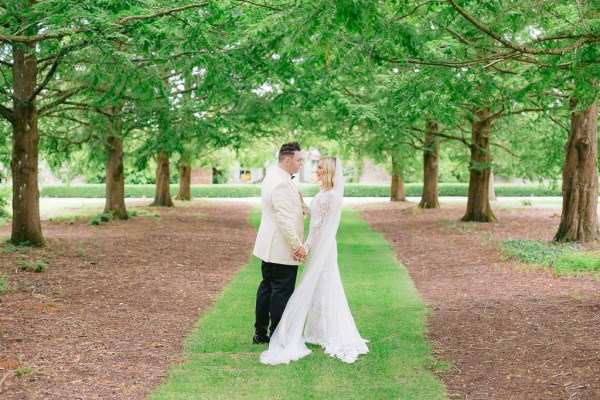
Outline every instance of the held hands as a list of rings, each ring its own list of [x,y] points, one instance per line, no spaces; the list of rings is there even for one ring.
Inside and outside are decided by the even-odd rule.
[[[307,256],[307,254],[304,248],[305,247],[300,247],[293,251],[293,257],[294,261],[304,262]]]

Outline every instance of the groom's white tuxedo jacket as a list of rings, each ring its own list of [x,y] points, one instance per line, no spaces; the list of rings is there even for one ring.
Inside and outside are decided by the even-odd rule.
[[[266,262],[289,265],[296,265],[300,263],[293,260],[292,253],[294,249],[303,245],[304,231],[303,212],[306,208],[300,200],[297,187],[293,182],[289,173],[277,166],[268,172],[262,183],[261,196],[262,215],[253,254],[257,257]]]

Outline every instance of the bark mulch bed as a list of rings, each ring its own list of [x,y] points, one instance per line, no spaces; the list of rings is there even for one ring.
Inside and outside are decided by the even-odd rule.
[[[524,267],[520,262],[506,259],[498,249],[497,242],[505,238],[550,240],[558,225],[559,217],[554,210],[533,209],[495,210],[501,222],[492,224],[481,224],[457,222],[464,213],[464,206],[454,206],[436,210],[417,210],[414,204],[399,203],[363,206],[364,217],[374,229],[382,232],[393,245],[401,262],[406,265],[419,291],[433,311],[429,319],[429,337],[434,343],[434,351],[439,358],[452,363],[453,369],[439,374],[447,386],[451,399],[600,399],[600,280],[591,276],[558,277],[550,271]]]
[[[0,276],[6,276],[12,289],[0,295],[0,398],[21,399],[130,399],[143,398],[162,381],[169,366],[181,361],[183,343],[198,317],[206,310],[225,285],[247,260],[256,234],[246,219],[249,206],[194,202],[192,206],[167,209],[149,209],[154,216],[139,216],[129,220],[91,226],[88,220],[43,223],[44,234],[49,243],[46,248],[12,249],[5,244],[0,245]],[[42,259],[47,267],[45,272],[20,271],[20,265]],[[6,227],[0,229],[0,237],[7,237],[11,231]]]

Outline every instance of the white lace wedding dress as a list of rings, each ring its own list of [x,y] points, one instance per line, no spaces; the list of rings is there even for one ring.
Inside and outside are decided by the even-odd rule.
[[[326,353],[347,363],[353,363],[359,355],[368,353],[367,341],[361,338],[351,314],[343,288],[337,262],[337,243],[335,239],[341,216],[343,192],[343,177],[339,159],[336,164],[336,176],[334,180],[334,189],[320,192],[315,196],[311,204],[311,221],[309,235],[304,247],[309,253],[306,265],[298,285],[288,302],[282,317],[270,341],[269,348],[260,355],[260,363],[274,365],[295,361],[309,354],[311,350],[304,343],[318,344],[324,348]]]

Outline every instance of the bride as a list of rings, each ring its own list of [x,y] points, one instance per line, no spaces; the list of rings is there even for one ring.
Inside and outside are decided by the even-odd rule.
[[[322,346],[326,353],[347,363],[353,363],[359,355],[368,353],[366,342],[359,334],[349,308],[340,277],[337,260],[337,249],[336,234],[341,218],[343,194],[343,174],[340,161],[334,157],[324,157],[318,162],[317,175],[321,182],[321,190],[313,199],[311,205],[311,219],[309,235],[303,247],[309,255],[301,280],[288,302],[282,317],[270,340],[269,348],[260,355],[260,363],[274,365],[295,361],[307,355],[311,352],[304,343],[310,343]]]

